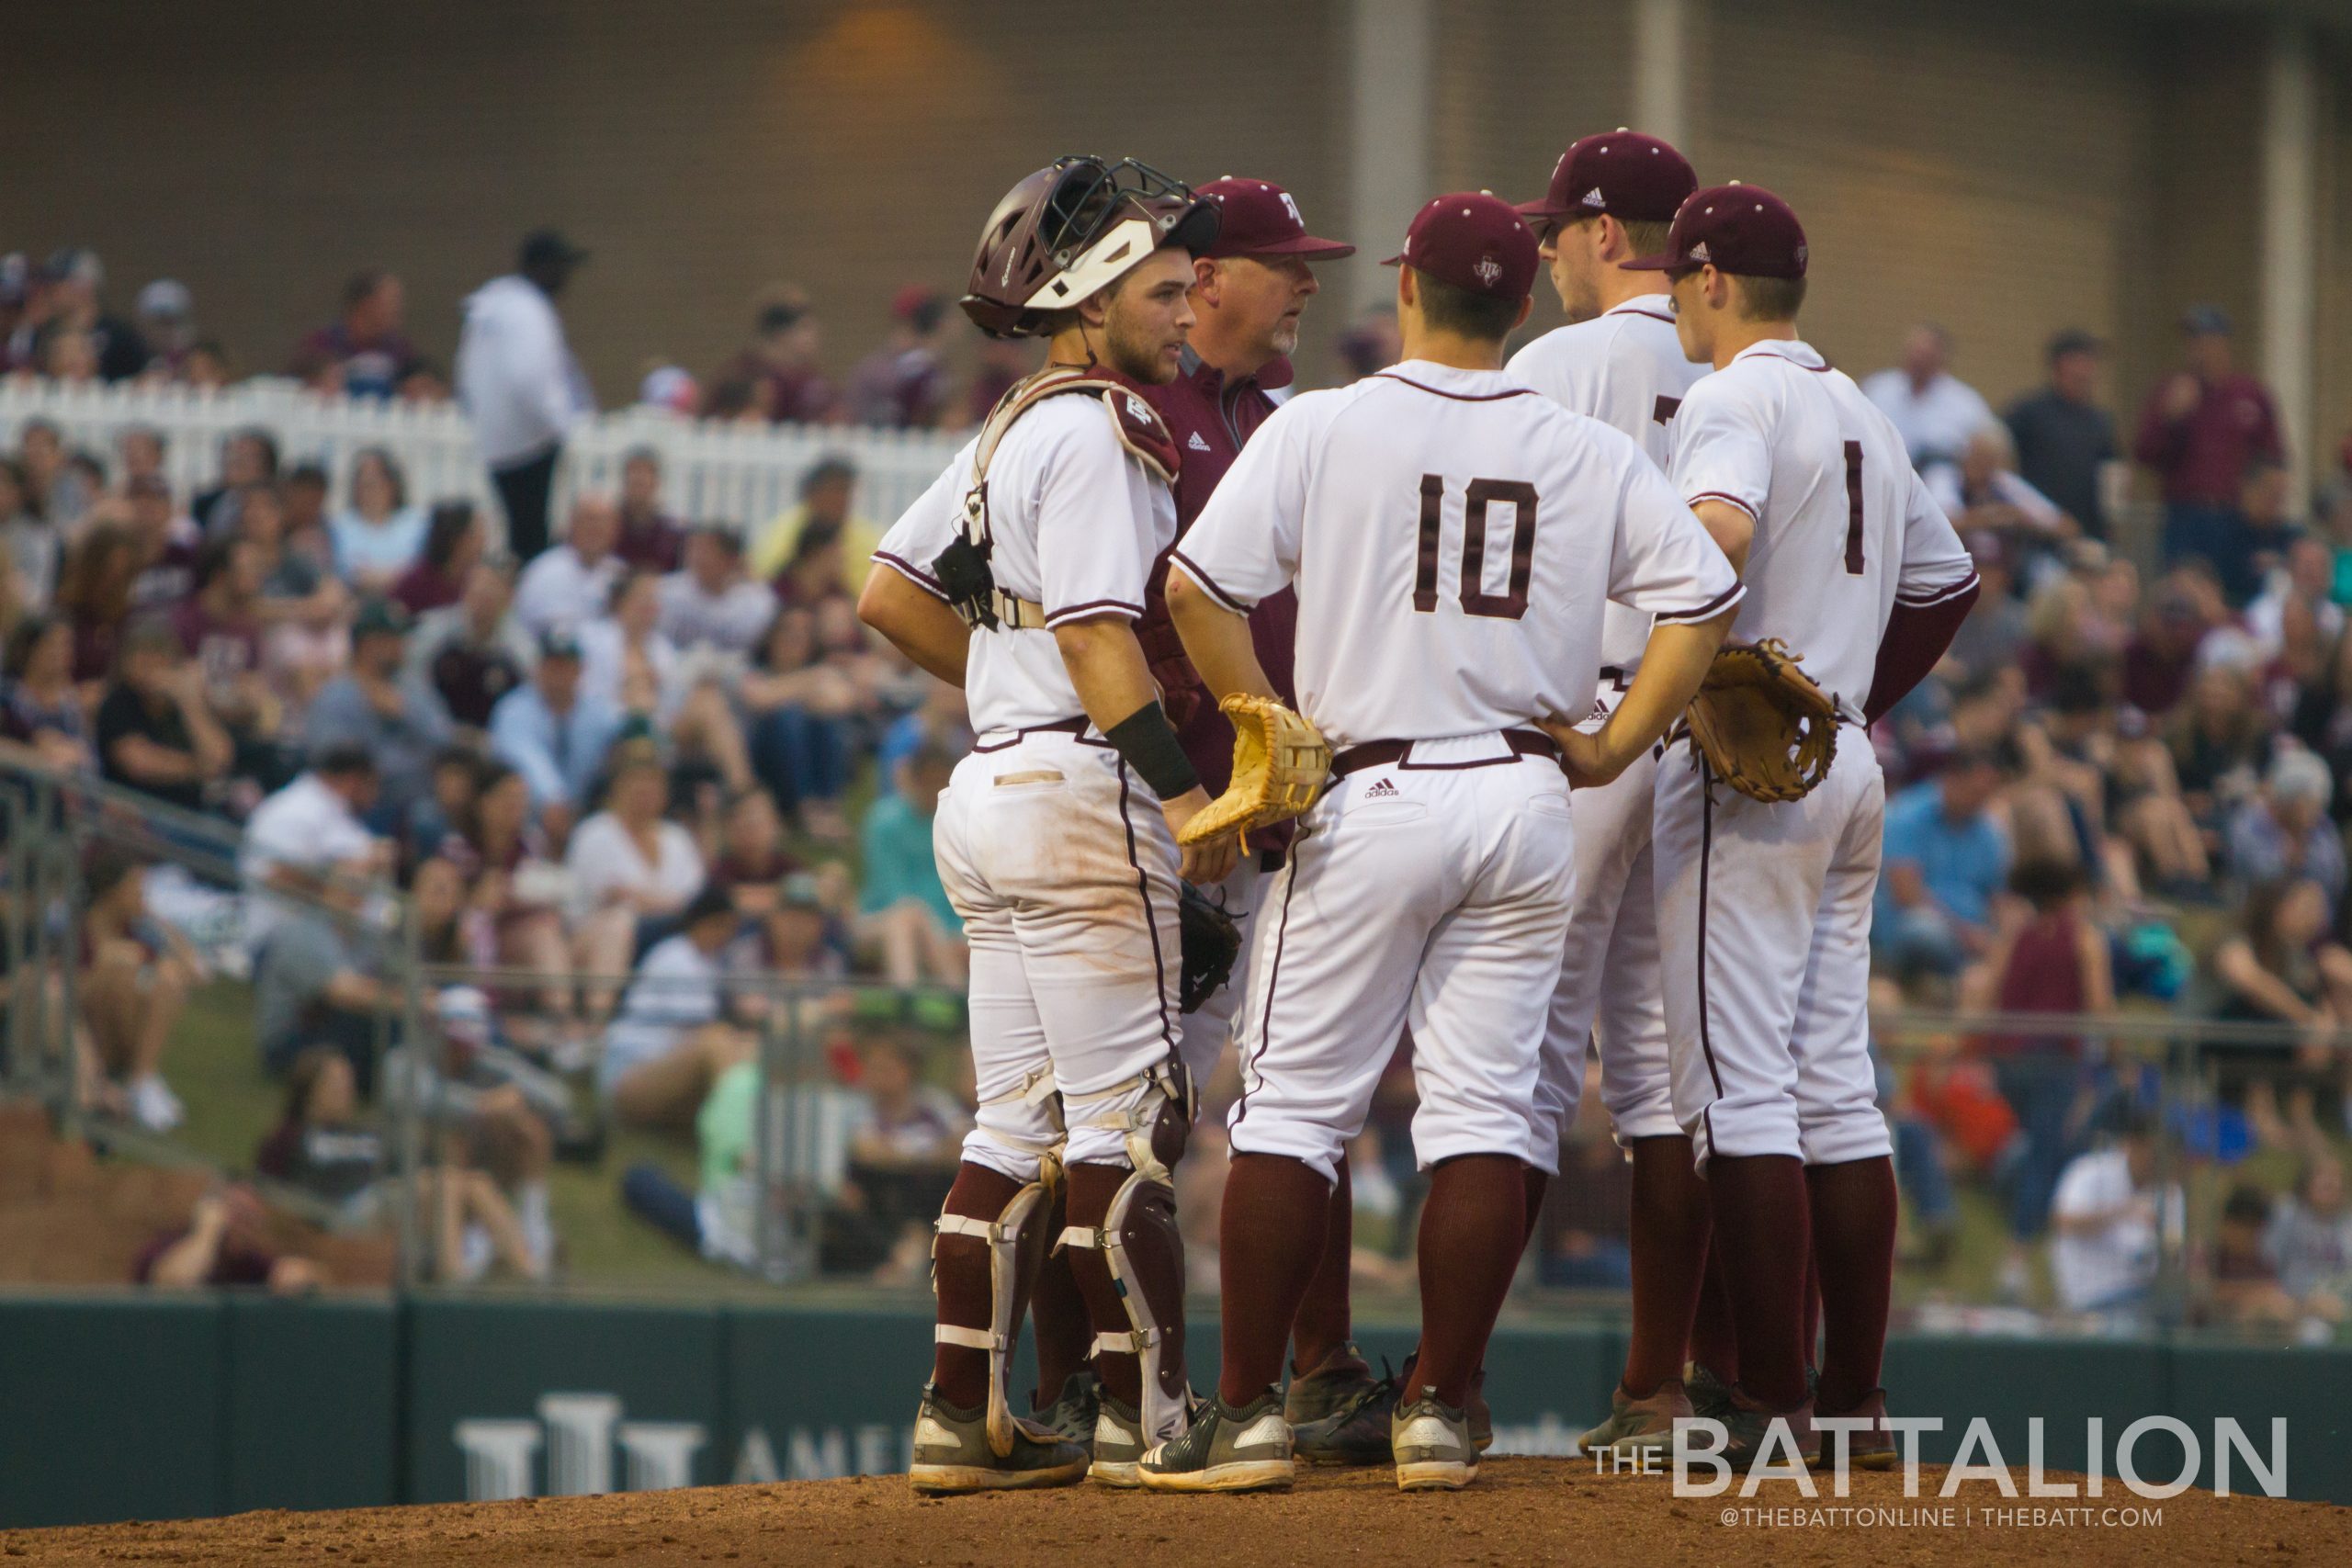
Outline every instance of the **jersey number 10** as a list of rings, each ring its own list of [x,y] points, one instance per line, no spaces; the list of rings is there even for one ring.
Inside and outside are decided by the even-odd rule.
[[[1459,603],[1465,615],[1515,620],[1523,617],[1528,608],[1538,501],[1537,491],[1528,482],[1472,479],[1465,491],[1465,522],[1459,577]],[[1425,473],[1419,483],[1419,546],[1413,606],[1419,613],[1435,613],[1439,603],[1438,576],[1444,482],[1441,476]],[[1483,592],[1489,505],[1497,501],[1510,503],[1515,511],[1508,592],[1500,596]]]

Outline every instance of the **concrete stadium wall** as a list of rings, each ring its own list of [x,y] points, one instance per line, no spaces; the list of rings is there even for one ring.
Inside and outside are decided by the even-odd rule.
[[[930,1318],[909,1310],[533,1303],[421,1298],[402,1303],[118,1296],[0,1299],[0,1528],[210,1515],[262,1507],[313,1508],[903,1471],[917,1387],[930,1354]],[[1897,1415],[1942,1415],[1947,1427],[1921,1449],[1928,1461],[1949,1461],[1971,1418],[1984,1417],[2005,1460],[2023,1470],[2030,1416],[2045,1419],[2049,1468],[2083,1468],[2086,1416],[2103,1418],[2109,1449],[2132,1420],[2157,1413],[2180,1418],[2206,1442],[2199,1484],[2213,1484],[2212,1421],[2232,1416],[2267,1454],[2271,1417],[2290,1421],[2289,1495],[2352,1504],[2352,1423],[2341,1393],[2352,1382],[2352,1350],[2277,1350],[2097,1340],[1899,1338],[1890,1348],[1887,1375]],[[1605,1402],[1625,1349],[1616,1329],[1510,1325],[1490,1348],[1487,1386],[1503,1450],[1558,1452]],[[1398,1360],[1413,1343],[1408,1326],[1363,1330],[1367,1353]],[[2139,1448],[2142,1474],[2166,1479],[2178,1468],[2178,1449],[2157,1438]],[[1193,1364],[1216,1364],[1215,1323],[1192,1326]],[[2239,1464],[2234,1489],[2254,1486]]]

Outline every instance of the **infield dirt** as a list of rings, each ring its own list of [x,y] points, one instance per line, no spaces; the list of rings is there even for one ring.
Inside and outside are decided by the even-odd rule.
[[[2003,1500],[1989,1482],[1971,1481],[1950,1501],[1936,1498],[1941,1472],[1923,1468],[1918,1498],[1905,1499],[1900,1472],[1856,1475],[1851,1498],[1804,1500],[1791,1483],[1767,1483],[1757,1498],[1674,1498],[1663,1479],[1597,1476],[1586,1461],[1491,1460],[1472,1489],[1457,1495],[1399,1495],[1388,1472],[1306,1472],[1292,1494],[1170,1498],[1086,1488],[921,1501],[896,1477],[321,1513],[260,1512],[211,1520],[0,1532],[0,1560],[11,1563],[336,1564],[457,1564],[475,1568],[588,1563],[856,1564],[858,1568],[1042,1568],[1050,1564],[1239,1568],[1258,1564],[1635,1564],[1648,1568],[1762,1560],[1831,1567],[2065,1562],[2072,1568],[2095,1565],[2352,1563],[2352,1508],[2192,1491],[2160,1502],[2133,1498],[2110,1478],[2102,1500]],[[1994,1508],[2135,1508],[2160,1515],[2160,1523],[1988,1523]],[[1894,1517],[1873,1524],[1724,1522],[1726,1509],[1875,1508]],[[1944,1507],[1973,1518],[1939,1523]]]

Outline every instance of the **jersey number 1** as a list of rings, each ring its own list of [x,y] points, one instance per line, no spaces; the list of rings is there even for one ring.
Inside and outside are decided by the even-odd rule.
[[[1862,480],[1863,449],[1860,441],[1849,440],[1843,443],[1849,515],[1845,551],[1845,570],[1849,575],[1862,575],[1865,571],[1864,545],[1864,508]]]
[[[1538,497],[1534,488],[1527,482],[1473,479],[1465,490],[1465,523],[1460,574],[1459,604],[1465,614],[1490,618],[1520,619],[1528,609]],[[1435,613],[1438,604],[1438,572],[1444,484],[1440,475],[1425,474],[1419,483],[1419,546],[1413,606],[1419,613]],[[1507,593],[1494,596],[1482,591],[1489,505],[1498,501],[1511,503],[1516,512]]]

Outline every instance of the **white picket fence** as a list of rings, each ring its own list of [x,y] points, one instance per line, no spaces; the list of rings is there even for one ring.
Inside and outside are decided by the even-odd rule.
[[[58,425],[69,448],[88,450],[113,470],[117,438],[127,427],[149,425],[166,437],[168,478],[182,499],[215,481],[223,437],[248,425],[270,431],[285,462],[316,461],[328,468],[338,506],[353,457],[368,447],[383,446],[400,461],[413,502],[470,497],[498,519],[494,495],[465,415],[457,408],[315,396],[290,380],[259,379],[218,391],[11,378],[0,383],[0,450],[14,451],[22,423],[40,417]],[[859,470],[855,511],[887,526],[931,484],[962,442],[957,434],[831,426],[757,426],[684,419],[658,410],[632,408],[598,416],[573,433],[558,482],[558,528],[563,504],[582,488],[617,489],[623,454],[643,445],[662,456],[665,502],[680,517],[755,529],[795,502],[801,475],[822,457],[844,457]]]

